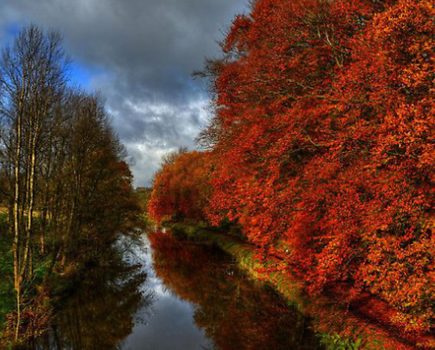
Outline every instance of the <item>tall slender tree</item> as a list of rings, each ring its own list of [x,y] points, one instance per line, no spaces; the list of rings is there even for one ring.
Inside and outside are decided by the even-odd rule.
[[[33,25],[21,30],[12,46],[3,50],[0,62],[0,167],[1,190],[5,195],[9,210],[10,232],[13,238],[12,250],[13,258],[13,278],[16,297],[16,310],[14,338],[18,340],[23,322],[22,315],[25,298],[32,286],[34,255],[51,255],[51,272],[57,265],[61,268],[86,253],[98,255],[98,250],[93,248],[91,243],[100,244],[113,241],[118,228],[135,215],[139,208],[134,201],[132,193],[132,177],[127,164],[123,160],[125,152],[112,131],[101,98],[67,87],[67,62],[60,36],[55,33],[46,33]],[[49,236],[50,247],[46,245]]]

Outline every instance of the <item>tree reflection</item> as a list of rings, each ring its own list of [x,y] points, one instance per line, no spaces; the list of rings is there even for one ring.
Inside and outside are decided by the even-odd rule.
[[[154,254],[155,270],[164,283],[182,298],[198,305],[195,315],[195,321],[199,327],[204,328],[207,336],[213,339],[217,349],[225,350],[238,349],[318,349],[318,341],[310,328],[310,321],[303,317],[297,310],[290,307],[275,293],[270,289],[255,283],[249,279],[235,267],[230,257],[211,247],[199,246],[185,242],[181,243],[168,235],[157,233],[150,236]]]
[[[123,259],[123,251],[118,247],[106,252],[104,262],[97,267],[90,268],[82,278],[73,295],[66,297],[64,302],[61,302],[51,330],[47,336],[37,345],[35,349],[70,349],[74,350],[101,349],[119,349],[123,340],[132,332],[136,320],[135,315],[137,310],[148,306],[151,302],[151,296],[140,289],[146,278],[139,264],[130,264]]]

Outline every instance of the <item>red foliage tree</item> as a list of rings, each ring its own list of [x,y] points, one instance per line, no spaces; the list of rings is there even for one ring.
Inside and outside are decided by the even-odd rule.
[[[182,152],[170,155],[164,163],[161,169],[155,176],[153,190],[148,205],[148,211],[151,217],[158,222],[167,219],[177,218],[178,219],[191,219],[200,220],[205,217],[204,211],[208,203],[210,186],[208,180],[210,169],[208,157],[208,153],[195,151],[191,152]]]
[[[431,235],[434,155],[433,144],[433,62],[431,57],[433,46],[433,5],[428,1],[384,1],[257,0],[250,15],[236,18],[223,46],[225,58],[209,64],[216,94],[217,114],[208,135],[213,137],[215,165],[211,180],[213,191],[208,216],[215,225],[226,217],[240,224],[249,240],[269,251],[283,245],[289,247],[288,264],[299,270],[306,280],[309,290],[318,291],[340,282],[350,283],[356,290],[367,289],[399,310],[401,316],[391,320],[407,330],[428,330],[430,326],[433,285],[433,244]]]
[[[306,282],[308,291],[317,292],[343,283],[351,287],[349,297],[367,291],[380,298],[397,310],[390,321],[407,331],[424,332],[431,327],[433,293],[433,210],[434,118],[433,87],[434,8],[431,2],[424,0],[372,1],[367,0],[256,0],[249,15],[236,17],[223,45],[224,58],[209,62],[208,68],[216,95],[216,115],[210,127],[202,136],[212,147],[211,153],[184,153],[157,174],[150,212],[157,220],[176,214],[201,220],[205,214],[215,226],[225,219],[237,222],[248,239],[260,247],[263,253],[277,252],[284,256],[289,267],[299,272]]]

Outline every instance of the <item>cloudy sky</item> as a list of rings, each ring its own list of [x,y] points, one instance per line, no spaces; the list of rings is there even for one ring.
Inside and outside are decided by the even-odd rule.
[[[202,68],[205,57],[215,57],[219,55],[218,42],[236,14],[246,11],[248,0],[0,0],[0,46],[6,45],[23,25],[33,23],[47,29],[54,29],[63,35],[66,49],[73,62],[71,69],[71,84],[77,84],[90,91],[98,91],[106,98],[106,107],[112,118],[114,128],[128,152],[137,186],[149,185],[153,174],[158,167],[162,155],[181,146],[193,148],[196,135],[208,122],[208,98],[205,83],[191,78],[192,72]]]

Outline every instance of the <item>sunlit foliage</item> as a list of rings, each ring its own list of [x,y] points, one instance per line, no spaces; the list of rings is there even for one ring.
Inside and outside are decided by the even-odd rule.
[[[186,218],[199,220],[205,217],[205,211],[210,193],[209,189],[208,178],[210,171],[210,167],[207,153],[197,152],[187,152],[183,151],[171,155],[166,159],[161,170],[157,174],[154,180],[153,190],[148,205],[150,216],[155,220],[159,222],[165,219],[177,218],[180,219]]]
[[[434,114],[433,91],[433,5],[430,1],[259,0],[254,2],[251,14],[236,18],[222,46],[225,57],[208,63],[207,68],[215,94],[216,114],[210,128],[200,136],[212,146],[213,167],[209,179],[212,189],[206,212],[211,223],[217,225],[225,219],[238,223],[248,239],[266,253],[281,253],[277,247],[289,247],[283,255],[289,266],[305,280],[308,291],[316,293],[343,283],[348,286],[349,299],[366,290],[399,311],[387,320],[405,332],[424,332],[429,330],[433,316],[433,241],[431,228],[433,224],[433,166],[435,153],[433,147]],[[159,173],[156,183],[174,194],[173,182],[164,186]],[[188,173],[185,179],[178,179],[177,184],[189,180],[198,185],[200,179]],[[172,176],[183,176],[180,171]],[[175,212],[172,207],[166,215]]]

